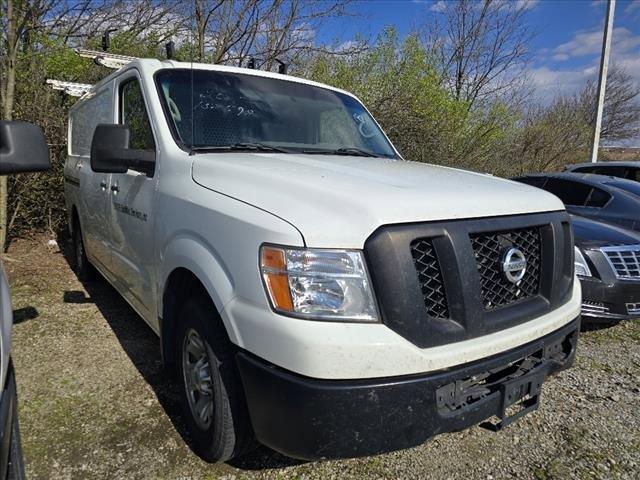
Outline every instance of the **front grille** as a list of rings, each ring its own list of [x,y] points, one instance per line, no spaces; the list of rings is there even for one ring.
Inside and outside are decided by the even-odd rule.
[[[626,305],[627,311],[629,315],[640,315],[640,302],[636,303],[627,303]]]
[[[628,246],[610,247],[604,247],[601,249],[615,273],[618,279],[635,280],[640,280],[640,245],[626,245]]]
[[[485,310],[490,310],[511,304],[538,294],[540,281],[541,257],[540,227],[534,227],[509,231],[487,232],[470,235],[477,268],[480,276],[482,300]],[[512,283],[506,279],[502,270],[502,262],[505,251],[513,247],[518,248],[525,256],[527,262],[525,276],[517,283]]]
[[[525,323],[548,313],[566,303],[572,294],[574,277],[573,238],[567,212],[544,212],[546,213],[435,222],[424,222],[382,226],[365,241],[364,251],[383,324],[421,349],[450,344],[476,338]],[[516,286],[503,277],[502,260],[508,250],[515,247],[522,251],[524,259],[517,254],[513,256],[514,262],[526,260],[526,272]]]
[[[418,239],[411,243],[411,251],[418,277],[426,309],[429,316],[436,318],[449,318],[449,313],[442,276],[438,260],[436,256],[432,241],[427,239]]]

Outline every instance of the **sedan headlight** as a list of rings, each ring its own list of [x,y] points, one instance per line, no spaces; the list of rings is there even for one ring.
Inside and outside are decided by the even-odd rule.
[[[260,266],[265,287],[272,306],[275,311],[289,315],[309,319],[363,322],[377,322],[379,318],[375,301],[362,252],[347,250],[287,248],[271,246],[262,246],[260,254]]]
[[[579,248],[575,247],[575,271],[578,276],[587,277],[591,277],[592,274],[586,260],[582,254]]]

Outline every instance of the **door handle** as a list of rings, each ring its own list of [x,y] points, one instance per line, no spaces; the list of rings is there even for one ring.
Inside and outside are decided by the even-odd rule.
[[[113,185],[110,187],[112,192],[118,192],[119,190],[119,189],[118,185]]]
[[[106,190],[107,185],[106,181],[101,181],[100,184],[100,186],[102,190]]]

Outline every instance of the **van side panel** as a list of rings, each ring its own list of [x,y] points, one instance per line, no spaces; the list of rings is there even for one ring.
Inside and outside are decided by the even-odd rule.
[[[101,270],[109,270],[110,253],[107,247],[108,227],[106,220],[106,208],[109,174],[97,174],[91,170],[89,153],[94,130],[99,123],[114,123],[113,94],[113,82],[109,82],[95,92],[90,92],[71,109],[69,122],[68,155],[64,168],[65,184],[65,195],[70,225],[73,205],[77,209],[87,254],[93,263],[97,263]]]

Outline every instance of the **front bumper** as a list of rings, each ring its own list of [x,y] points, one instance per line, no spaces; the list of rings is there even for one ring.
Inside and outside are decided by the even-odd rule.
[[[613,321],[636,318],[640,318],[640,313],[636,313],[633,309],[632,305],[636,304],[640,305],[640,282],[618,280],[612,283],[608,283],[596,278],[581,278],[582,294],[582,314],[584,322]]]
[[[531,368],[520,378],[533,376],[541,381],[550,375],[569,367],[574,361],[580,320],[576,317],[572,322],[537,340],[491,357],[441,371],[409,376],[359,380],[319,380],[299,375],[275,366],[244,352],[239,352],[237,358],[254,431],[262,443],[286,455],[300,459],[343,458],[371,455],[415,446],[440,433],[462,430],[494,415],[504,416],[505,396],[504,386],[513,380],[515,365],[532,364]]]

